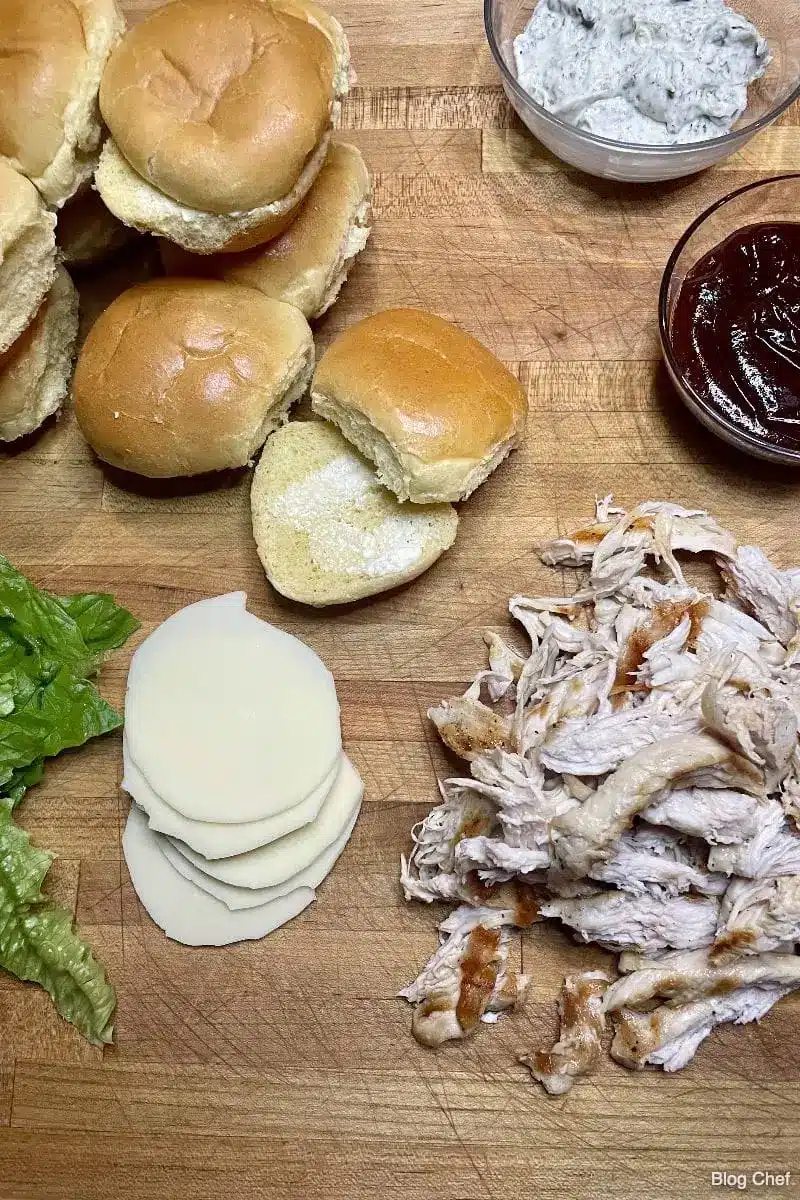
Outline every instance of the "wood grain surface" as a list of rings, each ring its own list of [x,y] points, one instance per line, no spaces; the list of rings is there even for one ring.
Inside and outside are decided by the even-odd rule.
[[[425,577],[404,590],[349,609],[316,615],[280,601],[267,586],[250,536],[247,475],[226,476],[213,490],[124,488],[91,457],[70,416],[0,457],[0,549],[39,583],[58,591],[109,589],[151,628],[180,606],[227,589],[246,589],[252,610],[307,640],[326,659],[340,687],[346,747],[366,782],[366,803],[351,844],[311,910],[261,943],[199,951],[170,943],[139,906],[120,855],[120,833],[126,814],[118,736],[55,761],[19,813],[35,841],[59,853],[52,881],[119,989],[115,1045],[101,1053],[58,1019],[43,992],[0,975],[0,1196],[5,1200],[377,1200],[516,1200],[716,1196],[711,1171],[800,1170],[800,1002],[785,999],[761,1025],[719,1030],[684,1073],[631,1075],[611,1063],[564,1099],[547,1099],[515,1058],[553,1036],[556,994],[563,972],[605,957],[579,948],[557,929],[537,927],[516,949],[534,981],[527,1008],[468,1042],[433,1055],[412,1042],[408,1008],[393,997],[430,956],[438,912],[402,902],[396,874],[410,826],[436,801],[435,775],[451,770],[425,719],[426,706],[461,686],[483,661],[482,628],[505,628],[508,596],[553,587],[533,544],[584,519],[595,495],[613,490],[624,504],[657,497],[709,508],[738,534],[761,544],[783,565],[800,563],[797,478],[738,456],[706,434],[684,413],[659,364],[655,308],[661,270],[677,237],[705,205],[741,183],[800,164],[800,128],[794,111],[726,165],[693,180],[648,188],[617,186],[565,170],[528,137],[509,110],[484,40],[479,0],[342,0],[333,6],[349,32],[359,82],[342,110],[342,134],[362,148],[375,179],[375,232],[337,306],[317,327],[319,348],[363,314],[398,303],[430,308],[474,334],[518,372],[530,395],[531,415],[524,445],[463,508],[459,542]],[[115,269],[81,283],[86,327],[115,293],[151,268],[140,245]],[[129,651],[104,670],[104,693],[122,701]]]

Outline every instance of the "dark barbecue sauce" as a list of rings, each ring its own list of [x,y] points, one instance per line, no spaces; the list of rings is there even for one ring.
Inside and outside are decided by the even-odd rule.
[[[800,223],[754,224],[738,231],[704,257],[689,272],[681,288],[672,317],[671,336],[674,353],[693,392],[738,429],[774,445],[800,450]]]

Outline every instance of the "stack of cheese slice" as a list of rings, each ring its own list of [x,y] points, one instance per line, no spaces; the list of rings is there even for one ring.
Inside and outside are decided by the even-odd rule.
[[[190,605],[167,620],[141,645],[132,659],[126,701],[123,786],[135,799],[122,842],[133,884],[144,906],[170,938],[192,945],[216,945],[262,937],[298,914],[315,899],[315,889],[330,872],[349,839],[360,808],[364,785],[342,751],[339,709],[333,678],[316,654],[302,642],[247,612],[244,593],[234,593]]]

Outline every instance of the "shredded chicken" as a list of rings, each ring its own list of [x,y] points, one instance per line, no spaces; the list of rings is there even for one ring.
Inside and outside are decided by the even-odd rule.
[[[691,1061],[700,1045],[717,1025],[725,1023],[744,1024],[760,1020],[789,989],[777,987],[752,987],[741,989],[727,996],[696,1001],[676,1008],[663,1006],[647,1013],[624,1009],[616,1015],[616,1029],[610,1052],[614,1059],[630,1069],[641,1069],[646,1065],[660,1066],[667,1072],[679,1071]]]
[[[469,760],[488,750],[498,747],[510,748],[512,733],[510,722],[479,701],[468,697],[461,697],[444,701],[439,707],[430,709],[428,714],[444,743],[460,757]]]
[[[755,836],[757,829],[758,799],[752,795],[724,788],[700,788],[670,790],[655,799],[641,814],[642,819],[653,825],[666,826],[680,832],[700,838],[712,845],[738,845]],[[712,862],[710,866],[712,870],[725,870]]]
[[[626,975],[610,986],[604,997],[605,1012],[613,1012],[621,1008],[647,1008],[653,999],[669,1000],[673,1005],[680,1005],[704,998],[725,996],[744,987],[769,985],[790,988],[800,987],[800,956],[782,953],[767,953],[724,966],[716,965],[706,949],[670,956],[667,963],[655,963]]]
[[[659,830],[640,823],[634,830],[623,833],[615,844],[613,856],[608,860],[595,863],[588,873],[590,877],[632,894],[673,895],[689,892],[712,896],[724,894],[729,882],[724,874],[710,874],[707,869],[707,854],[696,841],[679,835],[671,830]]]
[[[734,556],[720,565],[730,595],[768,629],[783,646],[788,647],[798,634],[798,609],[800,605],[800,575],[795,571],[786,572],[778,570],[758,547],[740,546]]]
[[[616,891],[606,891],[571,899],[555,899],[543,904],[540,909],[541,916],[557,918],[570,927],[581,940],[596,943],[608,949],[618,951],[634,949],[650,954],[669,947],[689,949],[710,945],[718,922],[718,903],[713,899],[679,896],[635,896]]]
[[[742,546],[706,512],[652,500],[625,512],[608,496],[597,502],[594,522],[539,549],[544,563],[582,572],[573,595],[514,596],[508,609],[531,643],[522,655],[498,631],[485,634],[489,660],[462,696],[445,701],[429,713],[445,744],[467,762],[463,777],[442,782],[442,801],[413,832],[413,849],[400,865],[406,899],[466,904],[441,932],[447,938],[408,996],[418,1005],[414,1032],[429,1044],[466,1033],[457,1015],[462,957],[479,964],[488,1015],[498,1000],[489,978],[502,959],[507,927],[558,919],[579,939],[620,953],[621,979],[609,989],[604,1004],[618,1024],[611,1054],[633,1068],[649,1063],[673,1070],[683,1067],[716,1024],[756,1020],[798,983],[800,915],[800,570],[780,570],[756,547]],[[568,978],[561,1001],[562,1035],[553,1050],[525,1060],[550,1093],[561,1094],[593,1066],[601,1050],[603,981],[591,973]],[[709,554],[719,569],[723,586],[705,590],[686,577],[681,555]],[[478,926],[481,952],[465,948]]]
[[[736,875],[748,879],[758,879],[789,875],[800,875],[800,835],[794,832],[785,818],[783,809],[779,801],[767,801],[758,806],[754,815],[754,829],[750,838],[738,845],[717,847],[711,850],[709,857],[710,869],[723,873],[728,876]]]
[[[466,879],[455,873],[455,854],[458,843],[463,838],[491,832],[497,827],[495,810],[492,803],[466,786],[458,788],[443,788],[445,801],[430,812],[423,822],[412,830],[414,848],[409,860],[401,856],[401,882],[406,900],[416,899],[431,903],[438,900],[458,901],[469,898],[474,890]]]
[[[514,1007],[521,999],[528,985],[528,977],[508,970],[509,938],[508,927],[515,920],[512,912],[462,906],[439,926],[441,947],[413,983],[398,994],[415,1005],[411,1031],[421,1044],[434,1048],[449,1040],[460,1040],[474,1031],[487,1014],[497,1014]]]
[[[569,1091],[577,1078],[591,1074],[599,1062],[605,1025],[603,994],[610,981],[605,973],[597,970],[567,977],[564,982],[558,1004],[561,1029],[559,1039],[550,1051],[537,1051],[519,1058],[527,1067],[550,1095],[562,1095]]]
[[[713,772],[719,780],[719,786],[743,788],[757,793],[763,789],[763,779],[757,769],[714,737],[706,733],[666,739],[638,752],[628,759],[579,807],[557,818],[553,823],[558,859],[567,870],[578,876],[587,875],[593,863],[608,856],[609,849],[652,798],[680,781],[684,782],[701,772]]]
[[[720,905],[720,920],[711,953],[715,961],[725,961],[735,957],[775,950],[784,944],[800,940],[800,875],[773,879],[750,881],[735,878],[730,884]]]

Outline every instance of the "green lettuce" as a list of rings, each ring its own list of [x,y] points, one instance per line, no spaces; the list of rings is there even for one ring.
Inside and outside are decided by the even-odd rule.
[[[140,623],[108,595],[89,593],[61,598],[39,589],[0,555],[0,966],[22,979],[37,982],[49,992],[59,1012],[93,1042],[109,1042],[116,995],[87,946],[74,932],[71,915],[48,900],[41,889],[53,856],[31,845],[27,835],[15,824],[11,813],[43,775],[46,759],[119,727],[123,720],[90,683],[108,653],[121,646]]]
[[[116,604],[112,596],[105,594],[85,593],[66,597],[58,597],[57,602],[76,625],[84,642],[98,665],[110,651],[120,648],[141,624],[131,613]]]
[[[60,1014],[75,1025],[89,1041],[100,1044],[111,1042],[112,1020],[116,1002],[115,992],[87,945],[74,932],[71,914],[48,899],[41,890],[52,861],[52,855],[31,845],[28,835],[14,824],[9,805],[0,802],[0,964],[21,979],[38,983],[50,994]]]

